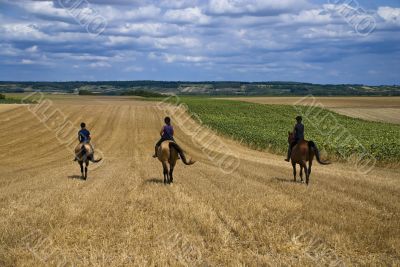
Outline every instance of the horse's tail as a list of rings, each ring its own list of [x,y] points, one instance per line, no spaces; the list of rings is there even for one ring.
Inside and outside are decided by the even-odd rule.
[[[177,144],[173,142],[170,142],[169,145],[170,149],[173,148],[177,151],[182,160],[182,162],[186,165],[192,165],[196,162],[191,160],[187,161],[186,157],[181,147]]]
[[[321,160],[319,151],[316,145],[313,141],[309,141],[308,144],[308,145],[310,152],[313,151],[316,157],[318,163],[322,165],[327,165],[332,164],[328,161],[323,161]]]
[[[90,156],[90,161],[93,163],[98,163],[103,160],[102,159],[102,158],[95,160],[93,156],[91,158]]]

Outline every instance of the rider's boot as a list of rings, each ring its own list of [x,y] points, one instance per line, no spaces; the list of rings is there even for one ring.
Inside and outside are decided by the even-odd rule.
[[[151,157],[156,158],[157,158],[158,147],[156,145],[155,147],[155,152],[153,156]]]
[[[289,147],[287,155],[287,158],[284,160],[288,162],[290,161],[291,150],[291,147]]]

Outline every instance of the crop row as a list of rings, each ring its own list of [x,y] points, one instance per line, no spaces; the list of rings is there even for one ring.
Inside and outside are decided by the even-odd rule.
[[[352,155],[367,153],[381,162],[398,162],[400,158],[400,126],[387,123],[372,122],[345,116],[324,109],[299,106],[281,105],[266,105],[235,101],[204,98],[197,98],[185,97],[180,100],[188,105],[190,112],[197,114],[201,121],[219,133],[240,141],[254,148],[261,149],[268,149],[273,152],[283,154],[287,151],[287,133],[293,129],[296,115],[303,115],[305,128],[305,138],[316,142],[321,151],[327,156],[345,159]]]

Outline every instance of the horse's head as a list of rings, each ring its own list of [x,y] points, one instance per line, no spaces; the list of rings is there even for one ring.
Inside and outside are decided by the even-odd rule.
[[[294,140],[294,133],[289,131],[288,134],[288,143],[291,144]]]

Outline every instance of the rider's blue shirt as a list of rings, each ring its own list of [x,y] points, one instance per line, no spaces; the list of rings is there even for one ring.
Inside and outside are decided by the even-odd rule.
[[[78,132],[78,137],[80,142],[86,143],[90,141],[90,133],[87,129],[83,129]]]
[[[170,125],[165,125],[163,128],[163,133],[162,138],[168,140],[173,140],[174,131],[172,126]]]

